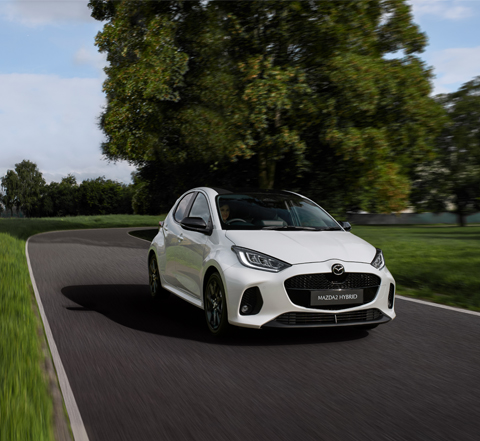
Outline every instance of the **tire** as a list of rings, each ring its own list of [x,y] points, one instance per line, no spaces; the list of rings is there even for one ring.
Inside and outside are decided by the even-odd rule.
[[[209,277],[204,294],[204,305],[205,317],[209,331],[216,337],[225,337],[231,330],[231,326],[228,322],[228,314],[226,302],[226,295],[222,280],[219,274],[215,272]]]
[[[168,292],[162,287],[161,282],[160,274],[156,257],[156,256],[153,252],[149,258],[148,272],[149,274],[149,285],[151,296],[158,299],[164,299],[168,296]]]

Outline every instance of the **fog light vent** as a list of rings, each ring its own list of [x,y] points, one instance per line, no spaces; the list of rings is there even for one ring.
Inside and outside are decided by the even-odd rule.
[[[394,302],[395,288],[394,284],[390,284],[390,287],[388,299],[388,308],[391,309],[393,308]]]
[[[253,315],[259,312],[263,305],[263,300],[260,291],[258,287],[251,287],[244,292],[240,306],[240,315]]]

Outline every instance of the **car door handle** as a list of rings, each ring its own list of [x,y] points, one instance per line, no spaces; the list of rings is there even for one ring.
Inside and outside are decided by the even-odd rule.
[[[183,235],[181,234],[179,235],[177,235],[178,241],[183,241],[184,239]]]

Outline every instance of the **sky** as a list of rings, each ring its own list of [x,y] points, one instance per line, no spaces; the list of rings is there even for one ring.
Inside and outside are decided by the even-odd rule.
[[[0,177],[25,158],[37,164],[47,182],[58,181],[72,173],[79,182],[101,176],[124,183],[130,183],[134,167],[125,162],[110,163],[102,157],[100,146],[104,137],[98,126],[98,118],[106,101],[101,87],[105,77],[103,69],[106,64],[106,57],[97,51],[93,40],[104,24],[91,18],[87,0],[0,0]],[[480,73],[480,0],[409,0],[413,10],[414,20],[428,36],[429,45],[421,56],[434,71],[434,94],[452,92]]]

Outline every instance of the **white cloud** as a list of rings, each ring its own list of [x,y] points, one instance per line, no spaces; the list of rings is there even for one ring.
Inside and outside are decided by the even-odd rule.
[[[474,12],[469,4],[469,1],[463,0],[411,0],[407,2],[412,6],[413,14],[417,19],[425,15],[434,15],[443,19],[458,20],[471,17]]]
[[[13,169],[15,164],[25,159],[35,162],[48,181],[53,180],[58,181],[69,173],[76,175],[79,182],[87,178],[93,178],[104,175],[108,178],[128,183],[130,179],[130,173],[135,169],[125,163],[109,164],[101,157],[100,145],[104,137],[97,125],[97,118],[105,102],[105,98],[101,91],[101,79],[71,78],[67,79],[54,75],[6,74],[0,76],[0,132],[2,136],[0,147],[0,176],[4,175],[8,169]]]
[[[77,65],[85,65],[92,66],[97,69],[101,72],[103,72],[103,68],[107,65],[106,54],[97,52],[96,50],[90,50],[83,47],[75,53],[74,58],[74,63]]]
[[[473,79],[473,77],[480,75],[480,46],[471,48],[452,48],[434,52],[429,58],[429,63],[435,66],[436,79],[434,81],[435,89],[435,93],[446,93],[455,91],[462,84]]]
[[[9,20],[33,27],[40,25],[50,24],[68,21],[87,22],[91,22],[95,21],[91,16],[91,11],[88,7],[88,0],[10,0],[0,2],[0,16],[4,16]]]

